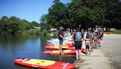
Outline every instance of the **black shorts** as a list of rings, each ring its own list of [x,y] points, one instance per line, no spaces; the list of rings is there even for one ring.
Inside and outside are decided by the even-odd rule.
[[[86,49],[89,49],[89,45],[86,45]]]
[[[75,50],[81,50],[82,45],[82,41],[76,41],[75,44]]]

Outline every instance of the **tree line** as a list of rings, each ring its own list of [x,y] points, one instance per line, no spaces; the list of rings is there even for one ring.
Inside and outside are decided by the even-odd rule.
[[[26,30],[36,29],[34,28],[36,27],[40,27],[39,31],[40,30],[46,29],[44,30],[50,30],[50,28],[55,28],[47,23],[43,22],[43,16],[41,17],[40,22],[41,23],[39,23],[35,21],[30,22],[24,19],[21,19],[15,16],[7,17],[8,16],[4,16],[0,18],[0,33],[8,33],[12,34],[21,33]]]
[[[34,21],[30,22],[26,21],[28,20],[17,18],[19,17],[11,16],[9,19],[7,16],[3,16],[0,20],[0,32],[5,33],[6,32],[12,34],[16,34],[18,32],[23,32],[21,31],[26,30],[33,29],[34,26],[37,26],[38,28],[39,24],[38,23]]]
[[[48,10],[48,14],[43,15],[42,19],[43,23],[48,23],[50,25],[54,27],[59,28],[60,26],[66,28],[75,28],[79,27],[80,24],[82,28],[85,28],[92,27],[92,28],[96,26],[101,27],[111,27],[119,29],[121,29],[121,4],[120,0],[73,0],[69,3],[65,4],[61,2],[59,1],[61,0],[54,0],[53,3],[53,4]]]

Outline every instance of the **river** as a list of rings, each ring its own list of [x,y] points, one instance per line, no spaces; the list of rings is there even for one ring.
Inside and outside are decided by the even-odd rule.
[[[39,36],[33,35],[23,36],[15,37],[11,36],[7,35],[9,36],[0,36],[0,69],[32,69],[32,68],[19,65],[15,64],[14,61],[15,58],[25,58],[38,59],[51,60],[65,62],[73,63],[74,61],[74,57],[66,56],[49,55],[47,54],[41,54],[42,51],[45,51],[45,48],[46,42],[49,38]]]

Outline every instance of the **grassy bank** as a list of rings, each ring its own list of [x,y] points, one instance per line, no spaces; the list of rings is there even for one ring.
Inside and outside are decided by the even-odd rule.
[[[22,33],[22,35],[39,35],[43,37],[50,37],[49,31],[45,29],[40,30],[38,29],[31,29],[29,30],[24,30]]]
[[[114,30],[116,31],[111,31],[111,34],[121,34],[121,30]]]
[[[37,35],[45,37],[50,37],[50,34],[48,30],[44,29],[40,30],[41,29],[30,29],[28,30],[22,30],[18,31],[15,33],[14,34],[12,33],[1,31],[0,30],[0,35],[8,35],[17,36],[21,36],[26,35],[24,36],[31,35]]]
[[[24,35],[39,35],[40,34],[40,30],[36,29],[32,29],[28,30],[23,30],[21,34]]]
[[[38,36],[46,38],[57,38],[57,32],[51,32],[46,29],[41,29],[43,30],[37,29],[31,29],[27,30],[22,30],[18,31],[14,34],[13,34],[6,32],[0,32],[1,37],[2,36],[5,36],[9,35],[17,37],[26,36],[24,37],[34,36]]]

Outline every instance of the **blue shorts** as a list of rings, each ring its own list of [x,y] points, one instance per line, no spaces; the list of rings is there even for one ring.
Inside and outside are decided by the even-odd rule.
[[[95,40],[91,40],[91,43],[95,42],[93,41]]]
[[[59,39],[59,45],[63,45],[63,40]]]

